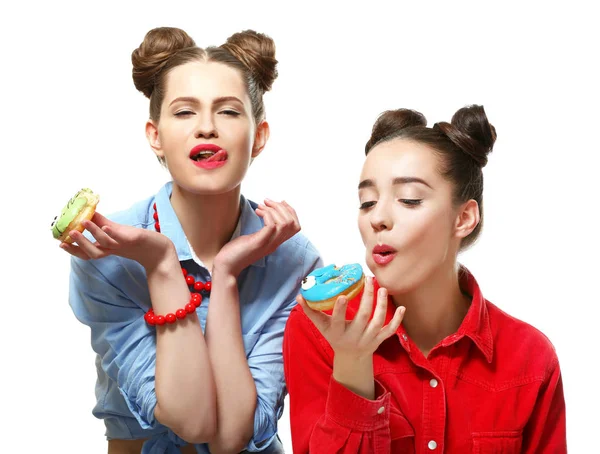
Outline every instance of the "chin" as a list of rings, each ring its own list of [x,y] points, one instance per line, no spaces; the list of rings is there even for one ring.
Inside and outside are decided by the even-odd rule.
[[[383,287],[387,289],[389,295],[399,295],[407,293],[413,290],[418,285],[413,276],[411,276],[399,266],[392,266],[389,264],[386,266],[380,266],[376,264],[371,260],[367,260],[367,264],[377,281],[380,287]]]

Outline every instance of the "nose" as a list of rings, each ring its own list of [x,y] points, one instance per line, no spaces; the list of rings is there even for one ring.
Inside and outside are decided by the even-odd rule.
[[[199,115],[199,120],[195,130],[195,138],[205,138],[203,139],[217,138],[218,134],[214,120],[212,114],[208,113],[204,115]]]
[[[370,215],[370,222],[372,227],[375,232],[378,232],[386,230],[391,230],[393,226],[393,222],[388,203],[384,200],[380,199],[375,205],[372,209]]]

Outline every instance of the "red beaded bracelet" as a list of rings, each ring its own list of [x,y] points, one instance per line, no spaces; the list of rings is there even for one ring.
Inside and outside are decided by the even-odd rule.
[[[149,309],[144,316],[145,321],[152,326],[157,325],[161,326],[167,323],[171,324],[175,323],[177,319],[184,319],[188,313],[192,313],[201,305],[202,297],[199,293],[193,293],[192,291],[190,301],[184,308],[176,310],[175,314],[169,313],[164,316],[154,314],[153,309]],[[197,292],[204,291],[210,293],[212,285],[211,281],[203,282],[195,280],[193,276],[189,275],[186,269],[182,267],[181,269],[187,285],[193,287]],[[155,221],[155,228],[157,232],[161,232],[156,203],[152,205],[154,210],[153,218]]]
[[[199,293],[192,293],[191,296],[190,301],[184,308],[176,310],[175,314],[171,313],[164,315],[156,315],[151,307],[144,316],[145,321],[152,326],[157,325],[161,326],[167,323],[171,324],[175,323],[177,319],[183,319],[190,313],[195,312],[195,309],[201,305],[202,297]]]

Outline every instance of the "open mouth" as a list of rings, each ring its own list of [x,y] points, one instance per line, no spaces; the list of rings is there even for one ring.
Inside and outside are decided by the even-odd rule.
[[[393,260],[397,253],[395,249],[389,246],[385,245],[378,245],[374,247],[372,255],[375,262],[380,265],[384,265],[388,263]]]
[[[205,143],[197,145],[190,151],[189,156],[195,166],[202,169],[209,170],[215,169],[224,166],[228,159],[228,155],[227,151],[214,144]]]
[[[216,162],[223,161],[227,160],[227,151],[220,149],[219,151],[203,150],[189,156],[191,159],[197,162],[203,161],[210,162]]]

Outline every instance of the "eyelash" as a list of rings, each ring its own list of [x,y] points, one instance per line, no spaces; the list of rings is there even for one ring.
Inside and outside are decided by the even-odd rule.
[[[240,113],[233,110],[225,110],[220,112],[218,112],[227,116],[229,116],[236,117],[240,115]],[[174,116],[183,117],[191,115],[195,115],[195,113],[191,111],[181,111],[174,114],[176,115]]]
[[[401,202],[409,208],[413,208],[421,204],[422,203],[422,199],[399,199],[400,203]],[[368,201],[370,202],[365,202],[360,205],[359,209],[362,210],[366,210],[371,207],[375,205],[376,201]]]

